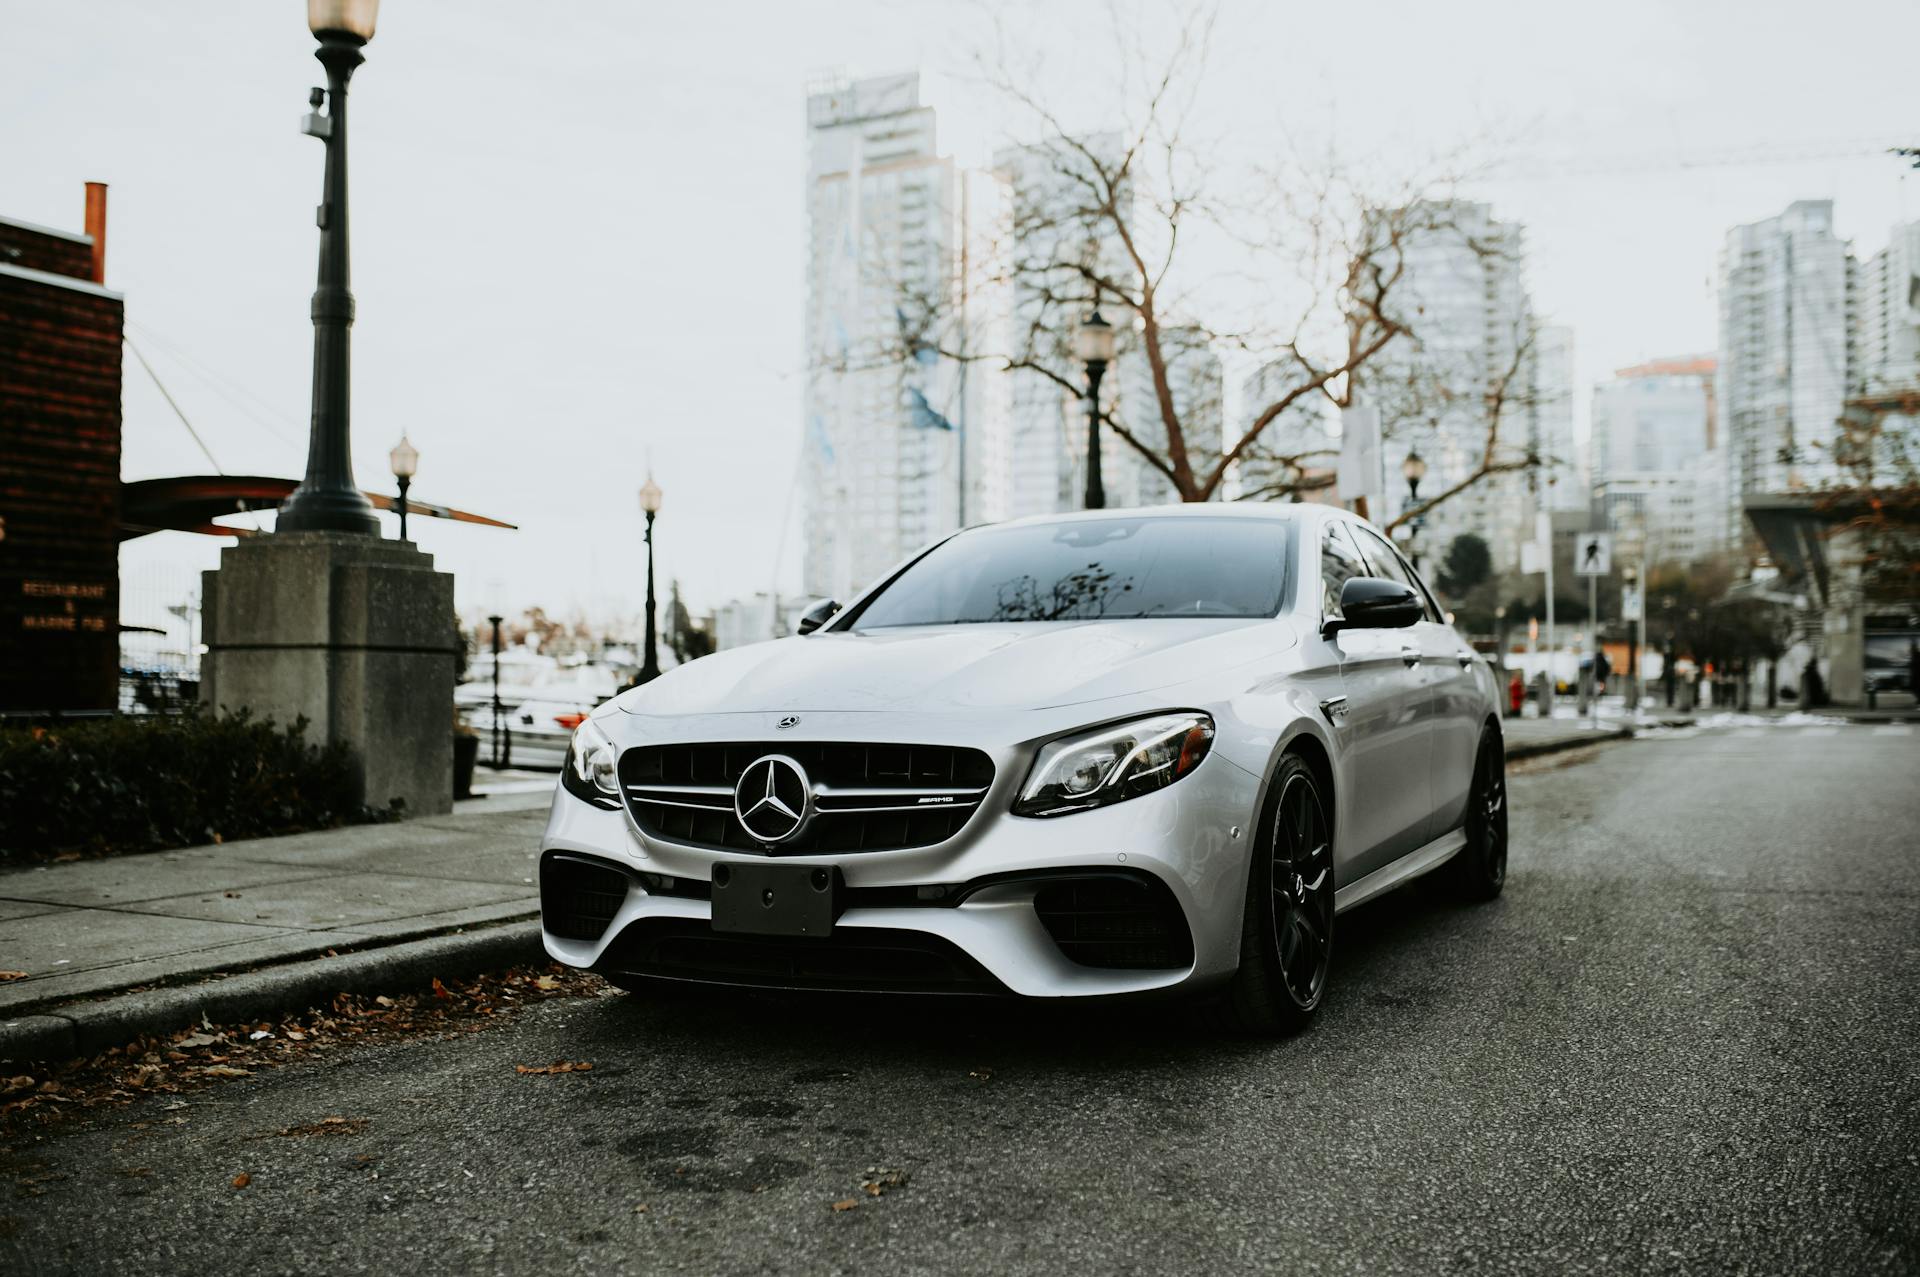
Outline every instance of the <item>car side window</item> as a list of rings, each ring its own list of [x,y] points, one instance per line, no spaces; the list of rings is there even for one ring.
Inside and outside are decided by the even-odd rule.
[[[1370,528],[1356,527],[1355,531],[1363,547],[1372,570],[1372,575],[1406,585],[1420,598],[1427,620],[1437,622],[1442,619],[1436,605],[1414,572],[1391,545]]]
[[[1322,606],[1322,619],[1341,616],[1339,601],[1342,587],[1348,579],[1369,574],[1365,561],[1342,529],[1340,522],[1331,520],[1324,525],[1321,550]]]

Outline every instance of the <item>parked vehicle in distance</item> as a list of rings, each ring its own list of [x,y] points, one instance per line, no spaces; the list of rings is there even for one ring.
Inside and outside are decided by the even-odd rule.
[[[541,770],[561,768],[574,732],[594,708],[592,701],[542,699],[537,695],[513,705],[503,705],[499,718],[500,757],[495,760],[495,718],[491,704],[461,706],[462,720],[475,731],[480,741],[478,760],[482,765]]]
[[[677,669],[596,709],[573,735],[541,850],[544,944],[553,958],[632,989],[663,980],[785,988],[1012,994],[1041,998],[1189,993],[1214,998],[1225,1020],[1247,1031],[1288,1032],[1307,1023],[1325,996],[1339,912],[1435,870],[1466,898],[1487,900],[1502,891],[1507,861],[1504,756],[1495,677],[1449,625],[1410,565],[1370,524],[1337,509],[1302,504],[1105,511],[1031,519],[961,532],[928,548],[845,607],[817,605],[796,637],[725,651]]]

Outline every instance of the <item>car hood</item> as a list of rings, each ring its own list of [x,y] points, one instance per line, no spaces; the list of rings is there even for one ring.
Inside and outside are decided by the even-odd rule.
[[[1142,620],[956,625],[842,634],[831,632],[767,642],[698,659],[620,697],[613,703],[626,712],[651,715],[685,715],[736,712],[875,711],[1047,708],[1145,692],[1191,681],[1200,674],[1220,672],[1291,646],[1298,638],[1289,624],[1269,619],[1151,619]]]

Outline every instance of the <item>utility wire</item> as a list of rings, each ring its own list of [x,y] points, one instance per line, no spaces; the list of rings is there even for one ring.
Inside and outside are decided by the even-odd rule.
[[[138,328],[143,338],[170,355],[211,390],[279,441],[291,445],[302,442],[241,400],[247,399],[297,434],[303,429],[296,420],[238,382],[226,378],[192,355],[184,348],[147,325],[129,322],[129,326]]]
[[[217,473],[224,476],[226,472],[219,464],[205,442],[174,398],[160,380],[151,364],[133,341],[123,333],[123,340],[139,361],[161,394]]]

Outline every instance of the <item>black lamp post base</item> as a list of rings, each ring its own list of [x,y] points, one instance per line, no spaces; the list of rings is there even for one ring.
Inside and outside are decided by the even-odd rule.
[[[380,526],[372,504],[357,490],[310,490],[303,484],[280,506],[275,529],[280,532],[321,531],[373,536],[379,536]]]

